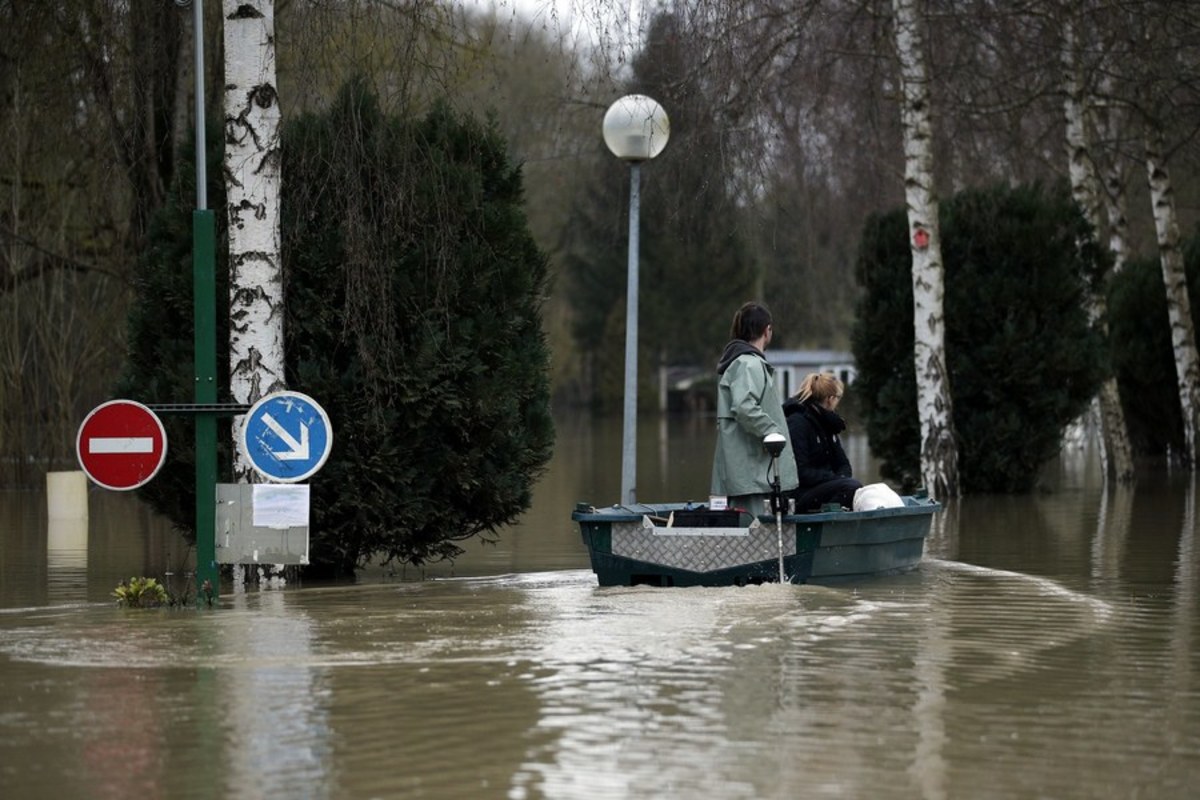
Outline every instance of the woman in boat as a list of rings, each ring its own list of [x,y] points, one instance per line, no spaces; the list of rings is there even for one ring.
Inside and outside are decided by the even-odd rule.
[[[762,441],[767,434],[775,433],[787,437],[788,429],[774,377],[774,368],[767,362],[764,352],[773,337],[772,317],[768,309],[760,303],[747,302],[734,314],[730,339],[718,363],[717,422],[718,432],[712,475],[711,490],[713,495],[726,497],[730,507],[746,509],[756,514],[765,513],[763,501],[771,496],[772,460]],[[795,459],[790,455],[790,448],[786,447],[781,456],[774,460],[782,491],[789,492],[797,487]]]
[[[794,494],[797,512],[814,511],[829,503],[837,503],[846,508],[853,508],[854,493],[864,484],[852,477],[852,468],[840,441],[840,435],[846,428],[845,422],[836,410],[844,392],[844,383],[831,373],[811,373],[803,379],[796,394],[783,405],[797,468],[798,488]]]

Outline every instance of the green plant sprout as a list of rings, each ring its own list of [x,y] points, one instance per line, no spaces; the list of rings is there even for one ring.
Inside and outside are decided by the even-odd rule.
[[[170,597],[165,587],[154,578],[136,577],[131,577],[128,581],[122,580],[111,594],[116,598],[119,606],[131,608],[154,608],[170,603]]]

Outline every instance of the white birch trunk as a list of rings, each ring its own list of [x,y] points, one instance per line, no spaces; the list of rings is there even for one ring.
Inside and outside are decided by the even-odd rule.
[[[1099,185],[1088,134],[1089,105],[1081,77],[1074,20],[1068,16],[1063,22],[1063,43],[1061,55],[1063,70],[1064,108],[1070,180],[1073,197],[1098,237],[1103,229]],[[1121,406],[1116,378],[1110,371],[1085,417],[1090,416],[1099,424],[1102,463],[1106,479],[1126,483],[1134,479],[1132,450]],[[1107,338],[1106,300],[1102,289],[1092,289],[1087,292],[1087,312],[1092,323],[1099,326]]]
[[[1101,198],[1106,210],[1109,235],[1109,248],[1113,258],[1113,274],[1120,273],[1128,260],[1128,223],[1126,211],[1126,177],[1118,150],[1120,138],[1119,112],[1110,106],[1101,113],[1098,128],[1101,139],[1108,147],[1110,154],[1105,172],[1104,190]],[[1109,447],[1113,452],[1114,476],[1118,481],[1131,482],[1134,477],[1133,454],[1115,380],[1102,385],[1101,393],[1111,392],[1112,398],[1104,409],[1115,408],[1120,417],[1105,423],[1114,427],[1120,425],[1121,439],[1113,439]]]
[[[1091,158],[1086,126],[1086,107],[1077,51],[1076,30],[1073,20],[1068,19],[1063,22],[1063,44],[1061,54],[1063,73],[1064,110],[1069,163],[1069,176],[1073,197],[1099,235],[1099,218],[1098,181]]]
[[[933,187],[933,132],[929,87],[921,21],[915,0],[894,0],[896,45],[901,71],[906,200],[913,260],[914,328],[914,355],[921,436],[921,468],[923,484],[933,496],[940,499],[959,495],[956,441],[953,434],[951,397],[945,355],[943,264],[940,251],[939,206]]]
[[[1109,228],[1109,248],[1113,256],[1113,273],[1119,273],[1128,261],[1128,228],[1126,186],[1126,177],[1114,158],[1114,163],[1110,164],[1106,171],[1105,184],[1106,190],[1104,195]]]
[[[1198,357],[1182,255],[1179,246],[1179,233],[1172,184],[1163,159],[1161,129],[1148,124],[1145,139],[1145,153],[1151,199],[1166,295],[1172,346],[1176,363],[1177,379],[1184,433],[1184,461],[1190,469],[1197,469],[1197,411],[1200,406],[1200,357]]]
[[[265,395],[284,387],[283,312],[279,217],[280,201],[280,166],[279,133],[281,115],[276,88],[273,0],[223,0],[225,65],[224,126],[226,149],[224,159],[229,229],[230,297],[230,390],[234,403],[252,404]],[[233,470],[238,481],[250,480],[250,467],[238,452]]]
[[[1113,274],[1121,272],[1128,260],[1128,228],[1126,188],[1127,176],[1120,150],[1123,132],[1123,115],[1121,109],[1106,99],[1105,105],[1096,111],[1095,124],[1101,147],[1109,153],[1104,174],[1104,191],[1101,198],[1106,212],[1109,234],[1109,247],[1114,259]],[[1103,77],[1101,83],[1100,90],[1102,97],[1109,98],[1113,96],[1112,81],[1110,77]]]

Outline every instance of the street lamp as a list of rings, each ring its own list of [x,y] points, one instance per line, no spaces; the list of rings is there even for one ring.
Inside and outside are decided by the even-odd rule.
[[[603,119],[603,136],[606,144],[613,154],[630,164],[631,191],[630,198],[626,325],[621,503],[628,505],[635,503],[636,459],[637,358],[638,324],[638,240],[640,163],[658,156],[666,146],[669,136],[669,119],[662,107],[654,100],[644,95],[632,94],[620,98],[609,107]]]

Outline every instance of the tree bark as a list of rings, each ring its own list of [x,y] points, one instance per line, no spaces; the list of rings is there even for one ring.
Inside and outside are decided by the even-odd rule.
[[[1103,230],[1101,213],[1100,186],[1088,133],[1089,105],[1081,73],[1076,24],[1069,10],[1063,22],[1062,57],[1064,106],[1070,182],[1073,196],[1098,238]],[[1120,401],[1116,378],[1110,366],[1107,377],[1103,382],[1088,414],[1098,418],[1102,461],[1106,480],[1127,483],[1134,479],[1132,450]],[[1107,339],[1106,302],[1103,286],[1091,285],[1086,300],[1089,317]]]
[[[1102,107],[1095,109],[1095,125],[1100,144],[1109,153],[1104,172],[1104,190],[1101,195],[1107,218],[1109,237],[1109,248],[1114,260],[1112,270],[1114,274],[1119,273],[1128,261],[1129,228],[1127,214],[1127,201],[1126,188],[1128,177],[1121,149],[1125,115],[1112,99],[1114,93],[1111,78],[1106,76],[1101,79],[1100,94],[1104,99]]]
[[[921,476],[926,489],[935,497],[948,498],[959,495],[958,452],[953,430],[952,406],[945,352],[943,264],[940,251],[939,206],[933,186],[933,133],[929,82],[922,25],[915,0],[894,0],[896,49],[899,57],[902,89],[902,120],[905,156],[905,192],[913,261],[914,329],[914,355],[921,436]]]
[[[1168,317],[1175,360],[1184,438],[1183,462],[1194,471],[1197,461],[1197,413],[1200,408],[1200,357],[1198,357],[1182,255],[1179,246],[1179,234],[1172,183],[1163,158],[1161,127],[1149,122],[1145,134],[1145,157],[1162,270],[1167,299]]]
[[[230,387],[233,403],[252,404],[268,393],[285,388],[283,334],[283,299],[280,254],[280,110],[276,88],[273,7],[273,0],[224,0],[225,90],[224,98],[225,170],[229,230],[230,298]],[[250,466],[238,452],[233,470],[238,481],[250,480]]]
[[[1108,245],[1113,258],[1112,273],[1120,273],[1128,260],[1128,223],[1126,211],[1126,177],[1117,148],[1120,138],[1119,112],[1110,106],[1101,112],[1098,130],[1102,140],[1112,149],[1105,172],[1105,190],[1102,194],[1102,200],[1105,206],[1108,224]],[[1120,481],[1128,482],[1134,478],[1133,454],[1115,380],[1105,382],[1101,389],[1102,394],[1110,391],[1114,397],[1106,404],[1102,402],[1102,410],[1115,409],[1121,416],[1110,421],[1102,420],[1102,425],[1111,426],[1114,430],[1118,424],[1123,437],[1119,440],[1115,439],[1109,444],[1110,451],[1114,453],[1113,462],[1115,468],[1113,477]],[[1127,468],[1129,478],[1123,480]],[[1122,466],[1128,460],[1128,467]]]

